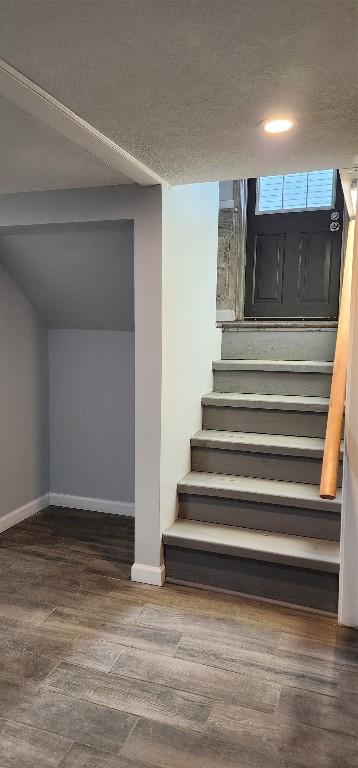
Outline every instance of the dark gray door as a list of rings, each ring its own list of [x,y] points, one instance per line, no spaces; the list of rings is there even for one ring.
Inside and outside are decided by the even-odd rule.
[[[298,318],[337,319],[338,310],[342,233],[343,195],[338,174],[331,208],[269,213],[258,213],[256,202],[258,184],[254,178],[248,181],[247,249],[245,284],[245,316],[255,318]]]

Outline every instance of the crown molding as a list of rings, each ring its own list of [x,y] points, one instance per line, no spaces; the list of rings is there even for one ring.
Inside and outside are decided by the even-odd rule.
[[[157,185],[168,186],[167,182],[149,168],[72,111],[7,63],[0,58],[0,94],[42,123],[79,146],[104,163],[126,176],[132,181],[141,185]]]

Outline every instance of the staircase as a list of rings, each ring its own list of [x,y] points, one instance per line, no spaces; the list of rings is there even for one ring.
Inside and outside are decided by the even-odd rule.
[[[178,484],[179,518],[164,535],[167,581],[239,593],[330,613],[337,613],[341,496],[332,501],[319,498],[319,484],[336,332],[334,328],[314,327],[291,328],[258,326],[246,324],[242,327],[223,331],[222,360],[213,363],[214,392],[202,398],[203,429],[191,438],[191,472]]]

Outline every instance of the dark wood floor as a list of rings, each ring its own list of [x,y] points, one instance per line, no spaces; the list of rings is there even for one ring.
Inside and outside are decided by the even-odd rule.
[[[0,535],[0,768],[237,768],[358,768],[358,633],[337,627],[332,621],[216,594],[169,586],[162,589],[131,584],[128,579],[133,555],[134,522],[128,518],[52,508]]]

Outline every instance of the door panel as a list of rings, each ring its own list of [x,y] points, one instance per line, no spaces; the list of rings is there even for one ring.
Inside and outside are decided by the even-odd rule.
[[[329,291],[331,283],[332,269],[332,246],[330,233],[324,232],[317,232],[313,233],[302,233],[300,240],[299,250],[300,254],[299,259],[299,303],[308,303],[312,302],[329,303]]]
[[[262,318],[336,319],[338,312],[343,210],[343,195],[339,177],[337,183],[334,220],[331,219],[332,209],[310,210],[256,214],[256,179],[249,179],[248,184],[246,279],[245,292],[245,317]]]
[[[275,235],[258,235],[256,239],[255,250],[255,259],[253,288],[254,292],[253,303],[271,302],[282,304],[282,298],[283,275],[284,259],[284,243],[285,239],[284,234],[279,234]]]

